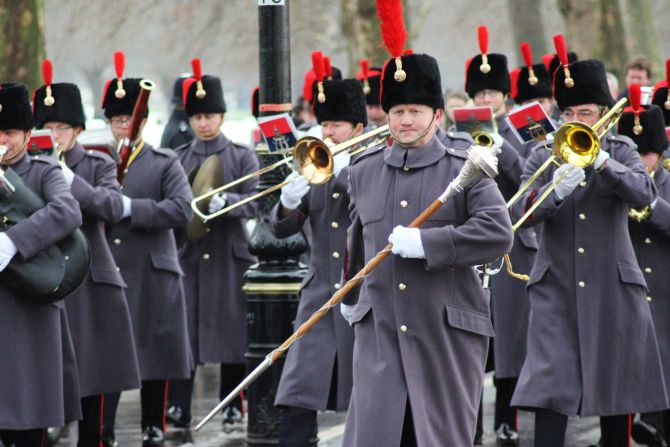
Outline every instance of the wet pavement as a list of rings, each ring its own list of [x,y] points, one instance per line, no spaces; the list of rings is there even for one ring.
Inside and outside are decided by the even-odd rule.
[[[169,428],[166,434],[166,447],[181,446],[224,447],[245,446],[245,432],[226,433],[222,432],[222,420],[219,414],[198,432]],[[123,392],[117,416],[116,434],[119,447],[132,447],[141,446],[139,391]],[[218,366],[207,366],[198,369],[195,386],[193,403],[194,425],[204,418],[218,402]],[[598,418],[589,418],[585,419],[571,418],[569,422],[565,445],[569,447],[587,447],[598,442],[599,435]],[[341,447],[344,428],[345,413],[328,413],[319,414],[319,447]],[[493,413],[494,390],[491,377],[487,376],[484,396],[485,428],[484,447],[495,447],[495,434],[492,427]],[[519,412],[519,425],[522,447],[533,447],[533,413]],[[57,445],[61,447],[76,447],[77,425],[73,422],[62,436]],[[631,447],[638,445],[632,442]]]

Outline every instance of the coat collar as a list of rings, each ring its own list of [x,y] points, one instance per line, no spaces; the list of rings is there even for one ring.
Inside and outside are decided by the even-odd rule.
[[[657,186],[661,186],[662,185],[666,182],[669,176],[667,169],[664,167],[662,163],[657,167],[655,174],[654,175],[654,181]]]
[[[27,150],[22,157],[18,161],[12,165],[3,166],[3,168],[12,168],[18,175],[22,175],[29,171],[31,167],[31,161],[28,155]]]
[[[197,138],[193,141],[192,149],[195,153],[203,155],[210,155],[218,153],[222,151],[226,148],[230,142],[222,132],[215,139],[207,141],[203,141]]]
[[[64,158],[66,163],[68,167],[72,167],[77,165],[85,156],[85,151],[83,147],[77,142],[76,142],[70,150],[66,152]]]
[[[438,138],[435,136],[428,143],[420,147],[408,149],[401,146],[395,141],[390,149],[386,150],[384,154],[384,161],[389,165],[398,168],[409,168],[411,169],[422,168],[433,164],[445,156],[447,150]]]
[[[495,118],[497,126],[498,132],[499,133],[503,132],[509,129],[509,124],[507,118],[507,113],[505,113],[500,116]]]

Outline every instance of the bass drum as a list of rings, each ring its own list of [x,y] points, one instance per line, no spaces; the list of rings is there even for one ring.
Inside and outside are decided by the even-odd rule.
[[[41,303],[49,303],[61,300],[77,289],[83,282],[88,274],[90,262],[90,254],[87,240],[81,231],[78,229],[60,241],[48,247],[29,259],[22,259],[20,255],[15,256],[6,268],[0,274],[0,281],[14,291],[20,297],[32,302]],[[46,205],[44,200],[27,187],[11,168],[6,168],[5,177],[15,187],[15,191],[11,192],[6,188],[0,188],[0,231],[4,232]]]

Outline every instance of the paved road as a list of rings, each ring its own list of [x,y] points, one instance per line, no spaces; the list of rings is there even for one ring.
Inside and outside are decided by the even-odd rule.
[[[166,436],[166,446],[192,445],[204,447],[232,447],[245,445],[244,433],[225,434],[221,430],[221,416],[215,418],[199,432],[195,433],[170,428]],[[123,393],[117,417],[117,427],[116,432],[120,447],[133,447],[141,445],[140,423],[139,391]],[[200,421],[218,402],[216,398],[218,387],[218,367],[210,366],[199,369],[194,392],[194,404],[193,409],[196,421]],[[573,447],[586,447],[597,442],[599,437],[598,419],[590,418],[582,420],[575,418],[569,422],[566,446]],[[340,413],[325,413],[319,415],[319,447],[341,447],[345,415]],[[484,399],[485,405],[485,438],[484,447],[495,447],[495,438],[492,427],[494,391],[491,378],[487,377]],[[522,437],[521,447],[533,447],[533,413],[520,413],[519,424]],[[76,423],[70,425],[58,443],[59,447],[76,447]],[[634,442],[631,446],[638,446]]]

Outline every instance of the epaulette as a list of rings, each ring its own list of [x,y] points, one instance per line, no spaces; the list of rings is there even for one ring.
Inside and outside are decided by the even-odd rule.
[[[246,145],[240,143],[232,142],[233,146],[234,146],[239,149],[243,149],[248,151],[252,151],[252,149],[250,146]]]
[[[608,135],[606,138],[607,141],[611,143],[617,143],[634,147],[636,147],[636,143],[629,137],[624,135],[616,134],[614,135]]]
[[[85,149],[84,151],[86,156],[93,158],[96,158],[101,159],[105,161],[113,161],[112,157],[109,155],[99,150]]]
[[[469,133],[460,131],[453,131],[449,130],[451,131],[446,131],[446,136],[453,140],[462,140],[473,143],[474,141]]]
[[[467,150],[470,147],[466,148],[459,148],[447,147],[446,149],[448,154],[452,155],[458,158],[467,159],[468,157]]]
[[[32,155],[30,156],[31,162],[39,162],[47,164],[54,166],[59,166],[59,162],[54,157],[46,155]]]
[[[378,154],[383,152],[387,147],[385,142],[370,148],[366,150],[362,153],[355,156],[351,163],[352,166],[360,162],[361,160],[366,159],[373,155]]]

